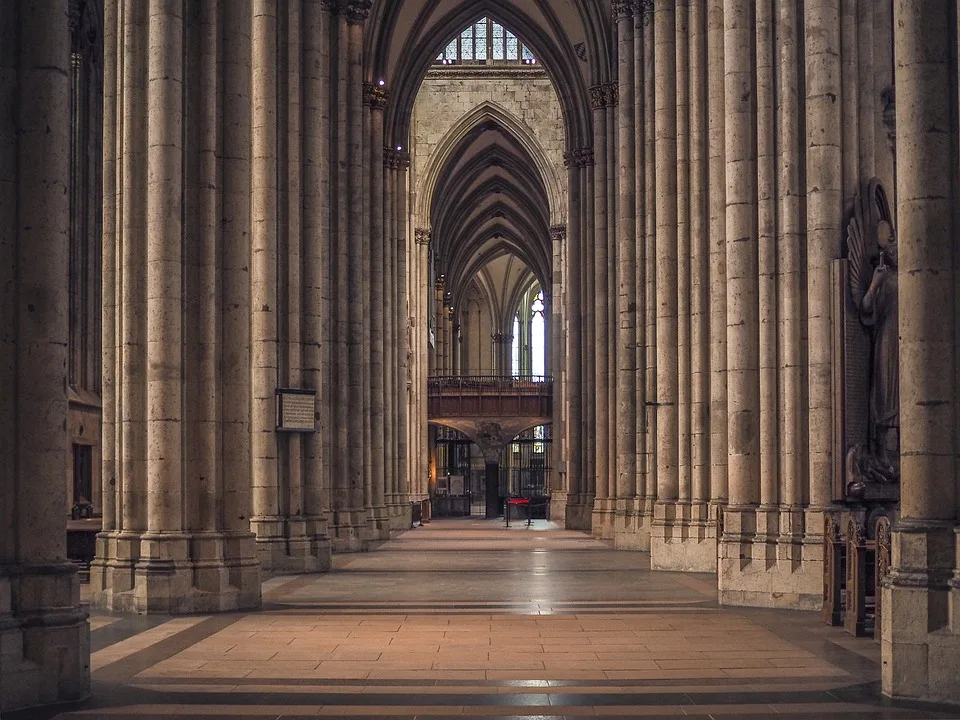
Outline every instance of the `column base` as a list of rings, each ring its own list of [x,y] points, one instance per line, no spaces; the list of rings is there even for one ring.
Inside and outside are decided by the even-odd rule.
[[[898,699],[960,704],[960,527],[952,525],[899,523],[891,535],[893,566],[881,589],[883,611],[881,617],[882,690],[885,695]]]
[[[390,509],[385,505],[383,506],[373,507],[368,510],[368,535],[372,541],[384,541],[390,539],[391,531],[391,519]]]
[[[562,510],[563,514],[550,515],[558,519],[563,518],[565,529],[576,530],[587,532],[592,531],[592,515],[595,497],[591,494],[575,494],[571,493],[566,495],[566,503]]]
[[[256,550],[262,569],[278,575],[308,573],[329,571],[332,561],[332,553],[330,540],[327,534],[327,521],[325,517],[291,517],[251,521],[251,526],[256,536]]]
[[[92,606],[106,611],[148,614],[179,614],[221,612],[244,609],[257,609],[261,606],[260,569],[256,544],[252,532],[174,534],[105,532],[97,537],[97,555],[91,566]]]
[[[412,513],[411,504],[407,496],[403,495],[397,495],[395,496],[387,496],[387,507],[389,515],[390,531],[393,532],[401,531],[410,529],[412,522]]]
[[[90,632],[86,614],[80,607],[79,580],[74,566],[68,562],[38,565],[0,565],[0,713],[30,707],[82,700],[90,695]]]
[[[651,569],[657,570],[691,572],[715,572],[717,568],[717,523],[711,512],[711,506],[707,502],[671,501],[656,503],[653,507],[653,515],[650,528]]]
[[[616,503],[616,509],[614,521],[614,548],[620,550],[650,551],[651,524],[653,512],[651,501],[645,498],[634,499],[618,499]]]
[[[616,510],[616,500],[611,498],[596,498],[593,507],[591,521],[591,531],[594,537],[605,539],[614,539],[614,525]]]
[[[719,542],[718,581],[718,597],[721,605],[810,610],[817,610],[822,606],[823,569],[822,530],[816,535],[801,534],[800,509],[747,506],[728,506],[723,512],[723,533]],[[804,518],[803,522],[809,528],[810,518]],[[822,527],[822,510],[818,516]]]
[[[334,553],[362,552],[367,550],[368,538],[366,511],[360,509],[336,511],[332,512],[331,535],[332,549]]]

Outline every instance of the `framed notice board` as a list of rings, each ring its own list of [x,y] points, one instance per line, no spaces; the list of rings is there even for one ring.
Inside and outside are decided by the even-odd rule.
[[[316,390],[279,388],[276,391],[277,413],[277,432],[315,432],[316,428]]]

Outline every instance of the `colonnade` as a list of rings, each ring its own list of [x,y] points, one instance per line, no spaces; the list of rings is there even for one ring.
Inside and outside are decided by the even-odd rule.
[[[63,479],[68,459],[67,396],[69,314],[70,130],[70,41],[67,0],[43,0],[32,4],[8,3],[0,16],[0,105],[9,110],[0,117],[0,709],[80,699],[89,694],[90,633],[85,611],[80,608],[80,582],[73,564],[66,560],[66,491]]]
[[[407,523],[407,460],[406,153],[382,147],[385,88],[362,77],[362,37],[370,2],[199,2],[181,17],[182,3],[106,2],[106,26],[117,31],[106,39],[104,273],[108,295],[104,310],[104,466],[106,482],[103,529],[91,574],[95,604],[109,609],[179,612],[258,606],[261,568],[278,573],[328,569],[331,550],[356,550]],[[276,392],[281,387],[316,391],[315,433],[278,433]]]
[[[650,549],[653,568],[717,572],[722,603],[814,608],[819,606],[822,580],[822,534],[825,515],[837,511],[847,469],[838,439],[836,307],[839,292],[832,269],[845,252],[844,238],[852,201],[874,176],[896,195],[901,227],[905,220],[905,189],[940,185],[904,175],[931,156],[905,143],[900,115],[915,108],[892,99],[918,83],[932,83],[929,56],[923,77],[915,80],[894,57],[922,26],[895,22],[893,6],[906,17],[941,15],[955,20],[953,6],[920,9],[918,3],[807,2],[803,4],[737,0],[682,0],[666,3],[614,2],[619,67],[616,94],[599,85],[590,92],[594,110],[594,147],[569,151],[570,218],[561,256],[565,318],[561,329],[565,360],[560,386],[561,485],[553,500],[553,516],[616,541],[617,547]],[[957,172],[955,68],[946,49],[956,44],[955,22],[940,23],[938,116],[927,124],[937,129],[942,191],[933,194],[956,203],[955,187],[943,185]],[[954,215],[945,207],[924,216],[939,228]],[[901,288],[901,324],[914,321]],[[956,483],[953,469],[926,484]],[[910,358],[906,338],[900,356],[905,379]],[[944,230],[940,248],[945,254],[952,241]],[[955,340],[942,337],[941,354]],[[943,294],[936,306],[953,307]]]

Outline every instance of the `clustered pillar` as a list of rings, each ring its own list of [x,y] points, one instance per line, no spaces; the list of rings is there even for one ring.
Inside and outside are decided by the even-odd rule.
[[[904,520],[893,544],[916,554],[890,582],[893,603],[936,547],[938,569],[918,593],[954,598],[956,511],[956,425],[953,415],[958,374],[950,372],[957,330],[936,330],[902,308],[954,307],[957,253],[946,249],[956,233],[957,142],[956,11],[953,4],[898,0],[890,5],[820,0],[772,3],[767,0],[626,0],[612,4],[618,63],[617,152],[607,147],[608,130],[598,88],[592,88],[596,170],[570,162],[571,207],[594,198],[595,218],[580,236],[568,231],[564,269],[566,371],[564,382],[566,519],[571,524],[574,492],[595,494],[589,522],[595,535],[609,536],[605,515],[613,499],[616,546],[650,548],[653,568],[717,572],[721,603],[818,608],[822,592],[824,518],[838,512],[846,474],[837,392],[837,301],[836,264],[846,251],[844,236],[853,201],[869,178],[876,175],[895,198],[903,260],[917,263],[901,286],[902,421],[937,437],[903,435],[904,494],[937,496],[937,507],[912,508],[904,499]],[[601,264],[615,254],[618,328],[604,325]],[[617,164],[616,214],[601,217],[600,189],[612,156]],[[601,369],[615,358],[616,423],[604,406],[610,387]],[[889,640],[935,652],[926,632]],[[911,481],[930,489],[936,475],[951,491],[911,490]],[[941,458],[934,469],[908,471],[924,457]],[[615,432],[615,454],[604,455],[609,432]],[[944,615],[930,620],[930,629],[953,622]],[[908,406],[907,389],[916,382],[915,407]],[[616,243],[606,244],[610,225],[616,225]],[[923,362],[930,379],[910,366]]]
[[[960,255],[958,244],[960,209],[960,133],[957,72],[958,24],[956,3],[945,0],[899,0],[894,3],[895,70],[898,82],[896,115],[900,317],[901,511],[892,536],[892,567],[882,589],[882,690],[893,697],[953,701],[960,697],[960,513],[960,437],[960,396],[958,343],[960,339]]]
[[[42,0],[34,5],[8,4],[0,17],[0,97],[8,111],[0,120],[0,712],[26,706],[83,699],[90,692],[89,625],[80,604],[80,583],[73,564],[66,560],[66,495],[63,478],[68,456],[67,419],[68,272],[69,268],[70,48],[67,0]]]
[[[114,59],[122,42],[124,63],[107,62],[105,138],[106,167],[119,182],[105,193],[104,277],[114,277],[115,296],[104,303],[105,393],[104,524],[91,574],[95,604],[105,609],[173,613],[257,607],[260,602],[260,571],[299,572],[328,569],[332,550],[358,550],[409,523],[407,452],[405,172],[405,154],[383,149],[383,113],[389,96],[381,83],[363,82],[362,35],[370,0],[227,3],[200,3],[198,12],[180,16],[180,3],[112,1],[104,9],[117,34],[106,37],[105,57]],[[276,392],[283,387],[316,391],[315,432],[278,432]]]

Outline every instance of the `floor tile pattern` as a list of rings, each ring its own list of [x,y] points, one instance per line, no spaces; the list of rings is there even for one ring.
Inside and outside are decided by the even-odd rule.
[[[573,718],[596,717],[753,719],[829,718],[960,718],[960,709],[892,705],[879,695],[879,647],[870,639],[856,639],[821,624],[814,613],[718,607],[712,576],[650,572],[646,553],[615,552],[599,540],[540,521],[503,528],[501,523],[466,519],[441,521],[402,534],[369,553],[337,556],[330,574],[271,578],[265,582],[263,612],[175,618],[91,616],[93,698],[78,706],[10,715],[10,720],[59,717],[65,720],[99,718],[351,718]]]

